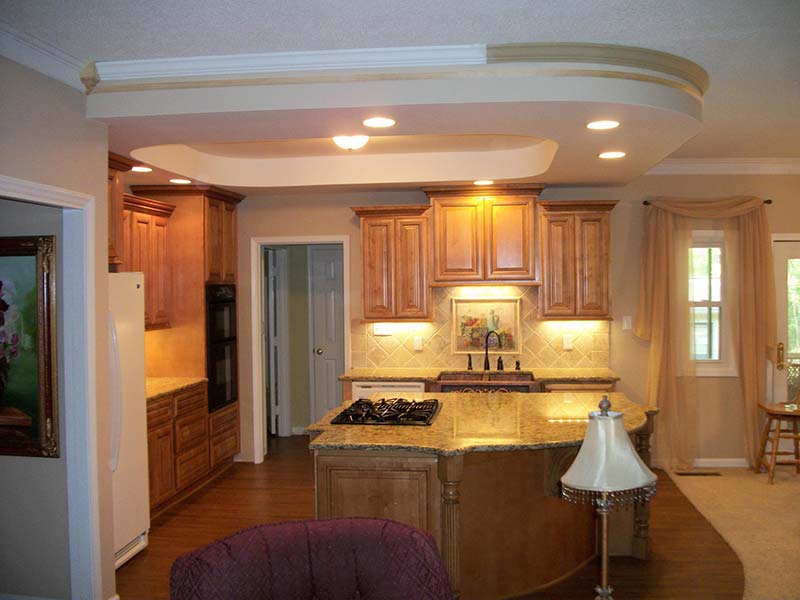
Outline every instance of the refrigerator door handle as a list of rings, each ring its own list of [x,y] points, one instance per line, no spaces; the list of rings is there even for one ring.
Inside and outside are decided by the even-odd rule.
[[[113,473],[117,470],[119,459],[121,431],[121,400],[121,380],[119,351],[116,326],[112,313],[109,311],[108,315],[109,331],[109,354],[111,370],[110,384],[111,400],[111,469]]]

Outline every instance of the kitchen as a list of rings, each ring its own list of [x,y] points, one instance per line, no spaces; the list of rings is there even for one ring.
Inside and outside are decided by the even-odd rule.
[[[647,98],[594,98],[591,84],[576,93],[550,79],[546,87],[499,80],[479,87],[490,75],[382,83],[375,81],[304,82],[302,101],[288,93],[297,82],[279,80],[265,97],[249,85],[250,109],[232,87],[223,94],[208,93],[214,81],[204,81],[202,94],[186,84],[181,91],[107,77],[113,65],[97,62],[94,89],[88,96],[18,63],[12,58],[1,63],[9,84],[3,119],[15,144],[5,144],[3,175],[79,191],[98,200],[85,210],[61,203],[66,218],[57,231],[69,231],[77,211],[86,214],[86,310],[96,317],[81,338],[90,367],[86,395],[74,394],[71,371],[61,372],[66,396],[62,438],[73,444],[64,458],[43,470],[40,463],[4,460],[20,489],[3,491],[3,503],[29,531],[4,523],[3,537],[21,548],[3,575],[11,593],[60,598],[89,579],[109,599],[115,591],[111,548],[111,482],[106,470],[117,416],[111,412],[107,335],[107,239],[124,243],[125,221],[109,221],[105,201],[109,148],[123,161],[156,167],[153,179],[127,178],[117,215],[125,219],[125,193],[137,227],[139,268],[182,256],[177,268],[144,286],[147,291],[146,375],[159,378],[188,377],[146,394],[163,403],[159,422],[150,423],[162,465],[151,514],[191,505],[239,469],[278,463],[278,453],[264,457],[264,360],[260,334],[261,238],[345,239],[343,283],[348,300],[344,325],[345,362],[337,388],[346,397],[348,384],[393,380],[391,369],[412,369],[411,381],[432,387],[444,383],[441,373],[456,373],[448,385],[465,384],[482,372],[483,352],[472,351],[473,371],[467,371],[468,354],[453,351],[454,307],[481,298],[517,300],[520,308],[519,352],[504,353],[503,386],[520,365],[518,385],[605,385],[639,405],[646,405],[648,345],[632,334],[630,323],[636,315],[646,199],[662,196],[710,198],[750,195],[773,200],[766,210],[771,232],[787,238],[797,235],[796,168],[787,135],[792,129],[776,109],[769,134],[721,129],[719,120],[701,118],[697,92],[685,92],[700,81],[675,83],[685,72],[659,79],[672,81]],[[505,281],[437,281],[433,260],[437,241],[430,236],[427,318],[401,323],[367,317],[361,222],[352,207],[430,207],[436,189],[474,190],[472,180],[490,175],[499,186],[522,186],[533,200],[529,238],[534,274]],[[551,203],[617,202],[607,213],[608,281],[605,312],[587,319],[542,317],[542,309],[560,309],[545,298],[541,222]],[[736,466],[745,462],[745,421],[738,378],[719,374],[698,382],[704,397],[697,414],[697,465]],[[237,373],[231,378],[230,339],[222,339],[223,397],[236,398],[222,424],[209,412],[206,283],[235,284]],[[342,152],[332,147],[331,135],[362,132],[361,119],[388,111],[362,112],[364,108],[396,109],[397,135],[374,134],[363,151]],[[725,78],[726,63],[696,58],[715,81],[705,97],[706,116],[718,114],[720,95],[738,99],[744,92]],[[288,139],[287,125],[298,124],[297,136],[314,142],[303,148],[210,148],[206,145],[257,139]],[[3,234],[35,233],[36,219],[18,220],[15,201],[30,198],[5,187]],[[53,468],[59,474],[47,509],[33,515],[34,482],[49,481]],[[496,43],[487,49],[495,71],[513,71],[512,49]],[[615,133],[587,132],[585,124],[599,116],[618,116],[622,127]],[[93,501],[65,503],[82,485],[74,460],[88,458],[90,467],[83,476]],[[338,96],[325,90],[358,88],[359,106],[332,106]],[[190,195],[196,211],[177,244],[166,237],[178,229]],[[86,398],[91,406],[80,440],[89,440],[83,455],[73,432]],[[99,560],[80,562],[81,522],[89,523],[87,542]],[[26,556],[47,556],[53,577],[37,577]],[[598,153],[624,143],[627,157],[600,161]],[[627,79],[619,88],[658,86],[649,75]],[[184,142],[199,154],[178,156],[162,146]],[[561,262],[563,275],[577,287],[576,261]],[[194,183],[170,185],[162,197],[153,188],[181,175]],[[584,110],[594,102],[622,113],[595,115]],[[402,102],[377,101],[380,86],[389,95],[402,90]],[[61,282],[65,306],[70,306],[76,286]],[[669,52],[695,57],[676,42],[663,41]],[[244,161],[232,172],[218,170],[236,156]],[[488,377],[496,376],[497,353],[491,353]],[[305,506],[310,488],[291,492]],[[436,218],[428,208],[429,235],[434,236]],[[578,89],[588,81],[575,74],[570,79]],[[327,111],[336,118],[325,127],[321,116]],[[749,139],[771,140],[749,150]],[[557,139],[558,147],[527,138]],[[445,102],[430,102],[434,93],[443,92]],[[395,148],[385,146],[385,137],[397,137]],[[507,104],[508,110],[490,111],[491,104]],[[650,36],[627,41],[646,46]],[[425,150],[415,163],[413,145]],[[426,286],[405,288],[412,296]],[[425,139],[426,128],[441,139]],[[213,212],[216,200],[227,214]]]

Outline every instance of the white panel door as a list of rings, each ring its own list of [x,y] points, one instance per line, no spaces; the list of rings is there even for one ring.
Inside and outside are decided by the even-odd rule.
[[[312,367],[311,372],[311,418],[312,422],[321,418],[328,411],[342,403],[342,389],[337,377],[344,372],[344,316],[343,293],[343,251],[341,245],[309,245],[310,299],[309,308]]]
[[[776,241],[773,246],[775,268],[777,328],[777,342],[783,345],[783,364],[778,363],[773,371],[773,402],[782,403],[797,401],[800,390],[800,241]]]

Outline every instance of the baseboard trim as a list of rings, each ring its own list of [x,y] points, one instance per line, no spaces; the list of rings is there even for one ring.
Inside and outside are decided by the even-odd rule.
[[[306,432],[306,428],[301,426],[302,427],[292,427],[291,430],[291,434],[294,435],[304,435]]]
[[[749,467],[748,461],[744,458],[697,458],[694,462],[694,468],[744,468]]]

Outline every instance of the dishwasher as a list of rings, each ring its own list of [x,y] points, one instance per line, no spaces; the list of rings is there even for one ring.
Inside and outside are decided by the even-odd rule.
[[[425,393],[425,386],[424,382],[376,381],[353,381],[352,386],[352,400],[368,399],[375,394],[380,394],[379,397],[388,398],[400,397],[405,393]]]

